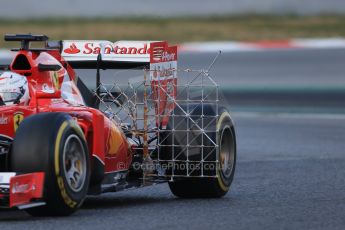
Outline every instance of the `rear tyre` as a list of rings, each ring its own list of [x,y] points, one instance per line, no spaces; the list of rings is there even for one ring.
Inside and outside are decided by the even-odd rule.
[[[180,178],[176,177],[174,181],[169,183],[170,189],[175,196],[185,198],[219,197],[223,196],[228,192],[234,176],[236,161],[236,137],[233,123],[229,113],[225,108],[220,108],[218,111],[218,118],[216,123],[216,127],[211,127],[212,131],[208,130],[208,135],[215,144],[216,142],[219,147],[219,151],[215,151],[208,149],[205,146],[203,152],[204,156],[208,155],[208,157],[203,160],[214,161],[218,158],[219,163],[210,163],[208,166],[208,172],[204,166],[204,175],[216,175],[216,177],[188,177]],[[195,120],[201,117],[202,114],[206,116],[214,116],[217,114],[214,106],[206,105],[202,108],[199,104],[197,107],[192,107],[193,112],[191,113],[191,117]],[[204,138],[203,144],[206,146],[211,144],[206,138],[202,137],[200,138],[195,136],[194,141],[199,141],[201,144],[201,138]],[[199,155],[190,157],[191,160],[200,160],[201,148],[198,148]],[[175,139],[185,139],[182,137],[177,137],[182,133],[175,132]],[[201,175],[201,170],[194,174],[196,176]],[[174,153],[181,151],[175,148]],[[175,170],[175,174],[178,174],[182,172],[176,171]],[[165,141],[172,141],[169,138]],[[217,128],[219,132],[214,132]],[[165,148],[165,152],[169,149]]]
[[[69,215],[76,211],[82,204],[86,196],[88,190],[90,175],[89,157],[86,142],[83,134],[79,126],[69,115],[62,113],[42,113],[27,118],[22,122],[17,130],[13,143],[11,155],[11,167],[13,171],[20,173],[45,172],[44,195],[44,200],[47,205],[25,210],[30,214],[34,216],[64,216]]]

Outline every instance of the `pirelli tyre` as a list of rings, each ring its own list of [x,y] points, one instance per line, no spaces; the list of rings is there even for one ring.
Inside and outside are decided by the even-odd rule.
[[[225,108],[219,107],[218,114],[214,105],[189,105],[181,108],[176,108],[174,121],[170,119],[166,133],[162,135],[162,145],[161,158],[166,159],[166,162],[163,161],[163,166],[167,167],[167,174],[172,174],[174,179],[173,182],[169,182],[170,189],[175,196],[186,198],[221,197],[228,192],[234,176],[236,163],[236,139],[234,125],[229,113]],[[185,116],[183,111],[188,111],[189,115]],[[187,148],[189,148],[189,154],[187,158]],[[173,167],[170,161],[174,159]],[[218,144],[218,151],[214,148]],[[188,131],[180,131],[178,130],[190,130]]]
[[[62,113],[43,113],[28,117],[22,122],[16,132],[10,157],[11,167],[12,170],[19,173],[45,172],[44,193],[44,199],[46,205],[25,210],[33,216],[62,216],[69,215],[76,211],[82,204],[86,196],[88,189],[90,177],[90,170],[88,150],[84,136],[79,126],[69,115]]]

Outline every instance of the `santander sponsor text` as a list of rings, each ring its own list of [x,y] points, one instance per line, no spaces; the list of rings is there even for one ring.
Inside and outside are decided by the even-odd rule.
[[[150,52],[150,48],[148,48],[148,44],[143,44],[143,46],[141,47],[130,47],[132,46],[125,47],[127,46],[112,45],[108,44],[104,49],[104,54],[125,54],[142,55],[149,54]],[[85,43],[81,51],[84,54],[98,54],[101,52],[101,48],[93,43]]]

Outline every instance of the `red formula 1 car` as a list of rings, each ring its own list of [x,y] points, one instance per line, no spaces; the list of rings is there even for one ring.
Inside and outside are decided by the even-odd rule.
[[[21,41],[21,46],[17,51],[11,65],[2,67],[0,78],[0,207],[24,209],[32,215],[70,215],[79,208],[88,194],[94,195],[167,182],[173,194],[179,197],[221,197],[227,193],[233,179],[236,160],[236,143],[234,127],[228,111],[219,105],[220,100],[218,88],[207,70],[196,71],[186,70],[180,72],[177,68],[177,48],[168,46],[166,42],[119,41],[114,43],[106,41],[49,41],[45,35],[5,35],[5,41]],[[133,69],[142,69],[142,77],[128,83],[124,88],[114,84],[107,85],[102,83],[100,73],[101,69]],[[96,69],[96,86],[94,90],[89,90],[77,75],[73,69]],[[180,85],[177,77],[184,73],[193,75],[192,79],[186,83],[183,78]],[[31,42],[45,42],[45,48],[30,48]]]

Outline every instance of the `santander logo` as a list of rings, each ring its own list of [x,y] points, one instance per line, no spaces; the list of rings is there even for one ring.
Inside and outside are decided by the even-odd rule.
[[[104,54],[115,54],[119,55],[123,54],[136,55],[145,55],[150,54],[150,49],[148,44],[146,43],[142,43],[141,45],[137,46],[126,46],[125,44],[121,45],[117,45],[116,43],[112,44],[108,44],[104,49]],[[76,43],[72,43],[69,48],[64,49],[64,52],[68,54],[76,54],[80,53],[86,55],[98,55],[101,51],[101,49],[98,43],[88,42],[84,43],[77,43],[79,48],[81,47],[81,50],[77,48]]]
[[[75,44],[76,43],[72,43],[68,49],[67,47],[64,51],[65,53],[72,54],[76,54],[80,52],[80,51]]]

